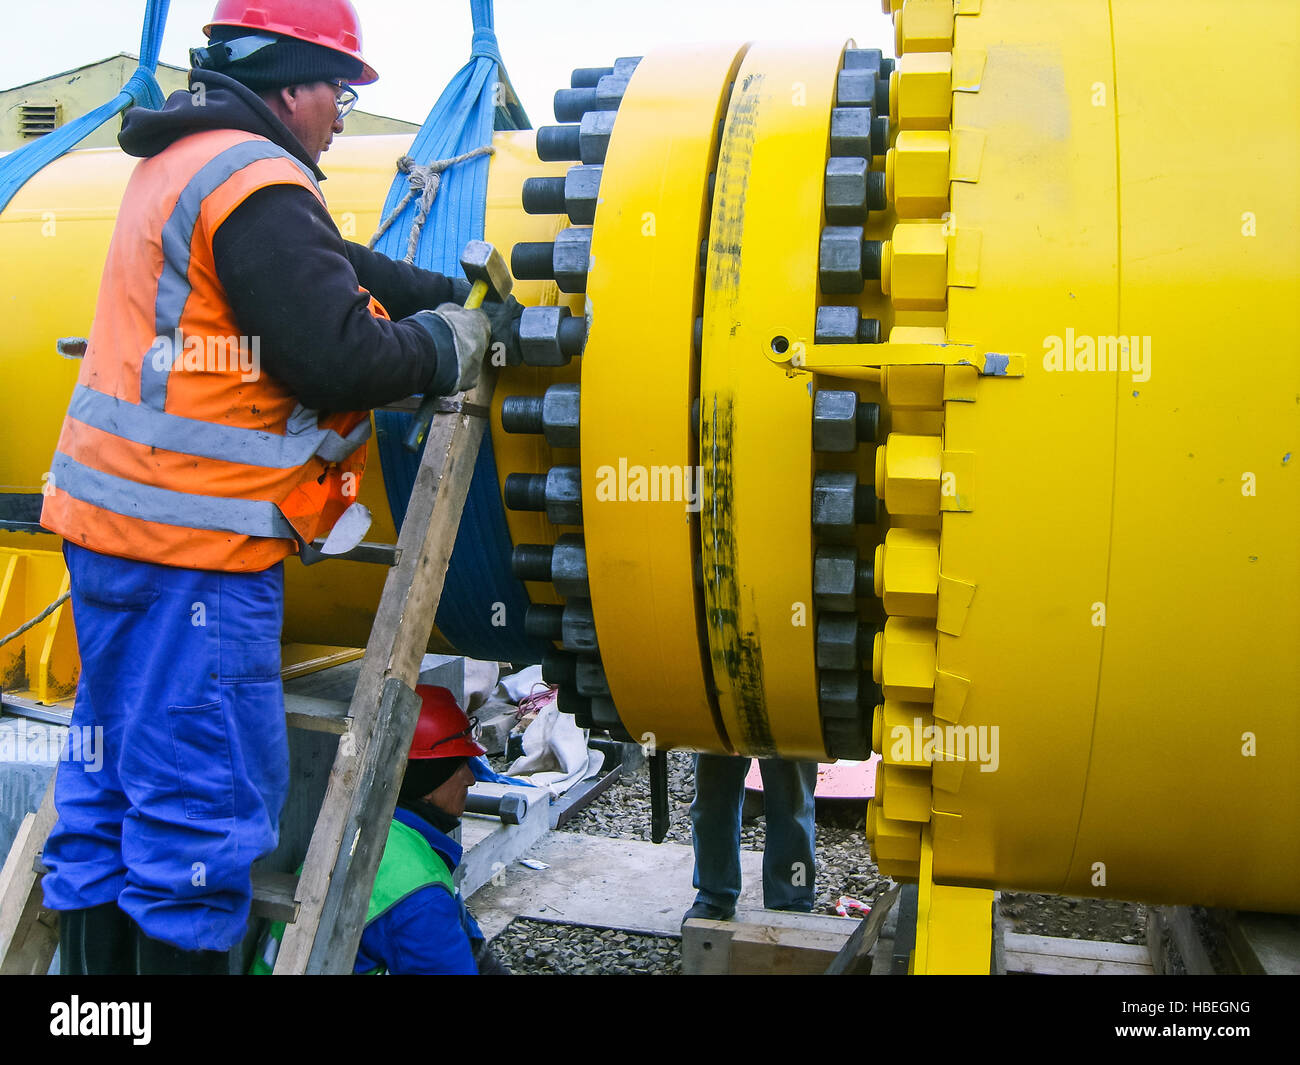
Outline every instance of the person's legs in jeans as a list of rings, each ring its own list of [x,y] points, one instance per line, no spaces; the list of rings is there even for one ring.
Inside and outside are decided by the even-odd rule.
[[[766,832],[763,865],[764,906],[769,909],[811,912],[815,900],[814,793],[818,763],[789,761],[781,759],[761,759],[759,763],[763,781]]]
[[[696,795],[691,807],[691,816],[695,862],[693,884],[697,891],[696,902],[729,914],[734,911],[741,887],[740,848],[741,813],[744,794],[744,781],[751,759],[698,753],[695,758],[695,781]]]
[[[59,820],[47,846],[46,905],[65,910],[97,905],[114,896],[148,936],[186,951],[224,951],[242,938],[251,899],[249,870],[254,860],[275,846],[280,808],[287,792],[287,746],[278,666],[282,597],[281,567],[257,574],[213,574],[113,559],[69,546],[67,551],[88,709],[105,729],[106,767],[112,765],[121,801],[113,819],[83,796],[85,779],[71,774],[55,788]]]

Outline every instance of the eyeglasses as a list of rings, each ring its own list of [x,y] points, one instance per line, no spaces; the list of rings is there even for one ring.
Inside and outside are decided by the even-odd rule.
[[[442,739],[431,745],[430,751],[444,744],[458,740],[469,739],[477,743],[482,737],[482,727],[477,717],[470,717],[468,728],[460,732]]]
[[[358,98],[357,90],[343,82],[329,82],[336,88],[336,100],[337,116],[340,120],[346,117],[355,106]]]

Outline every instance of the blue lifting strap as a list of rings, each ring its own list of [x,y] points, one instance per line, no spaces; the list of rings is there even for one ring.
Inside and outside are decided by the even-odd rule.
[[[523,621],[528,602],[526,591],[510,570],[511,546],[490,437],[484,434],[436,617],[438,629],[460,652],[474,657],[519,662],[538,662],[548,645],[523,633]],[[494,129],[529,128],[526,114],[497,87],[507,83],[495,35],[492,0],[470,0],[474,28],[471,57],[445,88],[408,151],[413,163],[422,167],[490,146]],[[451,276],[462,276],[458,258],[468,240],[484,238],[488,158],[480,153],[441,172],[441,186],[420,228],[413,261],[417,266]],[[376,411],[377,442],[393,519],[400,527],[414,482],[419,460],[402,446],[411,417],[406,413]],[[407,177],[399,173],[391,186],[380,217],[387,220],[404,200],[409,201],[375,243],[377,250],[397,260],[407,258],[411,231],[418,215],[419,197],[411,198]]]
[[[0,159],[0,211],[4,210],[21,187],[42,169],[78,144],[102,125],[132,106],[142,106],[156,110],[164,104],[164,97],[155,75],[170,0],[148,0],[141,40],[139,65],[115,98],[54,131]]]

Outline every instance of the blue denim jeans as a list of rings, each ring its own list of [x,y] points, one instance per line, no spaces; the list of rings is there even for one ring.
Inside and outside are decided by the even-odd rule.
[[[74,758],[60,763],[54,788],[58,819],[45,848],[44,904],[55,911],[89,908],[114,900],[150,936],[186,950],[227,950],[242,938],[250,911],[252,863],[277,845],[279,816],[288,790],[287,736],[279,669],[283,598],[282,565],[257,573],[217,573],[175,568],[105,556],[68,543],[65,548],[82,667],[71,724],[80,730],[101,729],[98,765]]]
[[[765,908],[811,912],[815,900],[814,799],[817,763],[759,759],[764,789],[766,839],[763,857],[763,895]],[[697,754],[695,760],[696,795],[691,808],[695,861],[693,885],[697,890],[696,901],[727,911],[734,909],[742,886],[739,850],[744,781],[750,766],[750,758]]]

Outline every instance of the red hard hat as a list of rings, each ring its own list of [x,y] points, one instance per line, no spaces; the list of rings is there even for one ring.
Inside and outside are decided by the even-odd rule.
[[[453,757],[472,757],[485,754],[485,749],[474,739],[474,726],[464,712],[457,704],[451,692],[447,688],[423,685],[416,688],[423,701],[408,759],[412,760]]]
[[[219,0],[211,21],[202,31],[209,37],[214,26],[242,27],[251,30],[278,34],[342,52],[363,64],[362,77],[353,80],[353,84],[362,85],[375,82],[379,76],[365,61],[361,53],[361,28],[356,11],[348,0]]]

